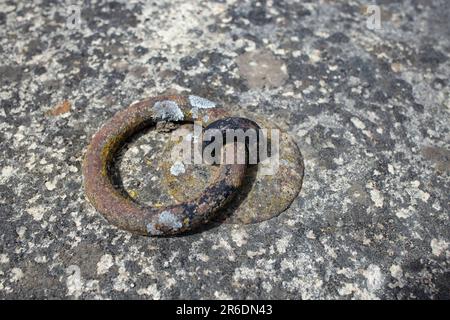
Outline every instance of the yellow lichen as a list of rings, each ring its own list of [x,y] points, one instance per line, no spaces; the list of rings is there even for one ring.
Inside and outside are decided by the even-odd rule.
[[[131,198],[136,199],[138,195],[138,192],[135,190],[129,190],[128,193]]]

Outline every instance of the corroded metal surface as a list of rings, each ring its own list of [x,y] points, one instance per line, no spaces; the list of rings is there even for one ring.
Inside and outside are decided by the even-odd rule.
[[[83,171],[86,194],[93,205],[112,223],[121,228],[135,233],[154,236],[173,235],[192,230],[211,219],[214,214],[237,192],[245,176],[246,164],[221,164],[212,184],[207,185],[201,194],[178,204],[162,207],[143,206],[133,201],[131,197],[124,195],[112,182],[110,168],[115,154],[124,144],[128,138],[145,127],[162,122],[194,121],[200,119],[213,126],[215,121],[223,114],[219,111],[212,109],[215,105],[211,101],[195,96],[161,96],[152,98],[135,103],[126,109],[118,113],[103,126],[93,138],[87,150],[83,164]],[[238,129],[242,127],[249,128],[255,124],[245,119],[231,119],[226,122],[228,128]]]
[[[261,222],[277,216],[288,208],[297,196],[302,186],[304,168],[303,159],[299,149],[296,144],[282,129],[280,133],[279,168],[275,175],[263,175],[259,169],[263,164],[250,165],[245,175],[244,181],[237,196],[215,217],[214,221],[236,224],[247,224]],[[166,185],[169,193],[177,202],[182,202],[194,195],[200,194],[210,179],[218,173],[219,167],[185,163],[182,174],[173,170],[174,163],[169,158],[178,141],[168,140],[160,160],[159,166],[163,171],[162,183]],[[236,108],[227,108],[227,115],[240,116],[253,120],[262,128],[271,128],[280,129],[277,125],[263,117],[252,112]],[[192,125],[186,124],[176,130],[188,135],[193,130]],[[270,138],[270,129],[268,135]]]

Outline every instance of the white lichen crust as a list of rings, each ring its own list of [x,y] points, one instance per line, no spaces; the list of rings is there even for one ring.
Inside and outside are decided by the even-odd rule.
[[[155,116],[157,120],[172,121],[180,121],[184,119],[184,116],[182,111],[176,102],[175,102],[171,100],[165,100],[163,101],[159,101],[154,104],[152,109],[154,110]]]

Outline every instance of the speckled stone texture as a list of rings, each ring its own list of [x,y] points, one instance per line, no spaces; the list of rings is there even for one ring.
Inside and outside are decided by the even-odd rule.
[[[202,298],[377,299],[450,298],[450,224],[449,220],[450,166],[449,136],[450,118],[450,1],[376,1],[381,9],[381,29],[368,29],[366,9],[373,1],[172,1],[81,1],[80,25],[67,24],[69,1],[0,1],[0,132],[1,136],[0,215],[0,298]],[[262,114],[290,132],[304,155],[305,175],[301,193],[289,209],[274,219],[246,226],[225,224],[189,236],[160,239],[133,236],[112,226],[89,204],[84,195],[80,168],[83,155],[90,138],[109,117],[134,101],[167,92],[193,94],[213,100],[220,105],[233,104]],[[154,156],[149,145],[135,154]]]

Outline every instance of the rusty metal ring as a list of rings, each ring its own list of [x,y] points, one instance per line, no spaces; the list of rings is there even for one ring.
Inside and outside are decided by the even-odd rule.
[[[157,96],[132,104],[127,108],[119,112],[104,125],[93,137],[87,149],[83,164],[83,171],[85,190],[86,195],[95,208],[104,215],[107,220],[118,227],[139,234],[153,236],[166,236],[178,234],[194,229],[209,220],[239,189],[245,175],[246,164],[221,164],[219,172],[216,178],[204,191],[199,197],[182,203],[161,208],[139,205],[130,198],[123,195],[114,185],[111,179],[110,170],[111,164],[117,151],[121,148],[128,138],[145,127],[157,124],[159,122],[193,122],[200,119],[208,124],[213,125],[215,120],[222,114],[211,101],[195,96]],[[257,129],[257,124],[245,118],[231,118],[226,123],[228,128],[244,129],[253,128]]]

